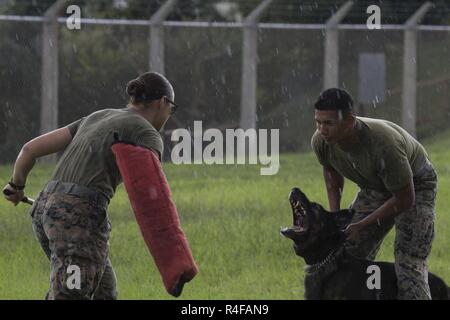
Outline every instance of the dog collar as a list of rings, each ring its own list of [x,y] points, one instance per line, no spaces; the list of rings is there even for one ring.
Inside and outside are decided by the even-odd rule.
[[[312,265],[308,265],[304,268],[306,273],[311,275],[317,273],[323,269],[330,264],[330,263],[335,261],[336,259],[337,254],[342,252],[342,247],[331,251],[330,252],[323,260],[317,263]]]

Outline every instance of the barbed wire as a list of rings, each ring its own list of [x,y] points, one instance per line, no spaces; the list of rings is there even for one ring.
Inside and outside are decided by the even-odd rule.
[[[174,21],[195,21],[240,22],[238,17],[245,17],[260,4],[262,0],[178,0],[167,20]],[[323,24],[348,0],[274,0],[259,21],[270,23],[311,23]],[[402,2],[391,0],[353,0],[354,4],[342,22],[346,24],[363,24],[367,18],[367,6],[374,4],[380,6],[382,13],[382,23],[393,24],[402,24],[426,1],[414,0]],[[113,0],[105,0],[100,3],[85,1],[73,1],[69,3],[84,5],[91,9],[82,13],[85,18],[105,18],[99,10],[109,4],[111,12],[106,18],[123,18],[123,14],[129,10],[135,10],[128,13],[126,18],[147,19],[166,1],[162,0],[123,0],[129,3],[130,8],[113,8]],[[3,0],[0,4],[12,9],[6,12],[0,9],[0,14],[21,15],[27,10],[27,15],[42,15],[55,0]],[[422,24],[450,25],[450,0],[434,0],[434,5],[425,16]],[[233,19],[222,16],[216,6],[225,3],[233,6],[237,11]],[[141,8],[137,13],[136,8]]]

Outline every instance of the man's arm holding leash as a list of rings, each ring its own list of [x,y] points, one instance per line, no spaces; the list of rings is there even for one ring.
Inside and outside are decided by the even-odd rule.
[[[344,177],[339,173],[331,167],[323,166],[323,174],[326,187],[331,212],[335,212],[340,210],[340,203],[344,185]]]
[[[40,136],[26,143],[22,148],[15,163],[13,174],[11,181],[12,184],[18,186],[25,186],[27,177],[34,165],[37,158],[64,150],[71,141],[72,139],[72,135],[67,127],[63,127]],[[10,195],[5,195],[6,199],[12,202],[16,205],[22,200],[24,196],[23,191],[13,187],[11,184],[7,184],[3,190],[9,190]]]
[[[352,239],[353,235],[363,229],[371,225],[377,224],[379,226],[384,222],[392,219],[404,211],[414,206],[415,202],[415,195],[414,184],[411,178],[409,183],[403,188],[396,192],[392,192],[392,197],[387,200],[384,204],[369,215],[364,219],[356,223],[351,224],[346,228],[345,232],[348,236],[348,238]]]

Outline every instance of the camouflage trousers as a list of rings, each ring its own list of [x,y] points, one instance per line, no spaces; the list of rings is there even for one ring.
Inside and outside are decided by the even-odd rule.
[[[394,249],[395,261],[395,269],[397,277],[398,299],[431,299],[428,281],[427,258],[431,252],[432,242],[434,238],[435,203],[437,191],[437,175],[431,164],[428,161],[425,167],[418,176],[414,177],[415,195],[415,204],[412,208],[405,211],[396,216],[393,221],[383,223],[379,226],[374,224],[363,230],[355,241],[348,241],[344,244],[348,252],[356,257],[374,260],[380,248],[383,239],[394,225],[396,233]],[[362,189],[357,195],[350,207],[356,210],[352,222],[359,222],[385,203],[392,195],[372,190]]]
[[[32,219],[32,224],[35,235],[51,264],[50,287],[45,299],[97,299],[101,300],[117,298],[115,274],[108,256],[109,246],[109,236],[111,228],[106,210],[107,203],[103,197],[87,188],[69,183],[51,181],[37,198],[30,212]]]

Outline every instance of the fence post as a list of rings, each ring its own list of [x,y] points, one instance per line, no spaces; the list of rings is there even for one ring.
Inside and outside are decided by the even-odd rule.
[[[326,28],[325,43],[324,71],[324,89],[334,87],[338,87],[339,79],[339,63],[338,28],[339,23],[343,20],[353,4],[353,1],[348,1],[336,12],[327,20],[325,28]]]
[[[404,41],[403,66],[403,79],[402,102],[402,127],[409,132],[412,136],[416,137],[416,102],[417,90],[416,86],[417,76],[417,26],[423,17],[432,5],[430,2],[426,2],[405,22]]]
[[[58,79],[59,75],[58,60],[58,23],[57,19],[59,14],[69,0],[58,0],[45,12],[44,16],[42,38],[42,63],[41,86],[41,99],[40,122],[40,135],[54,130],[58,127]],[[56,153],[42,158],[41,161],[51,163],[56,162]]]
[[[164,74],[164,28],[162,24],[169,14],[174,5],[176,4],[177,0],[169,0],[164,3],[150,19],[149,56],[149,66],[150,70],[159,73]]]
[[[256,128],[256,124],[257,86],[257,68],[258,60],[257,47],[258,35],[257,22],[260,16],[273,0],[264,0],[244,19],[243,36],[242,70],[241,97],[241,101],[240,126],[245,130],[251,128]]]

